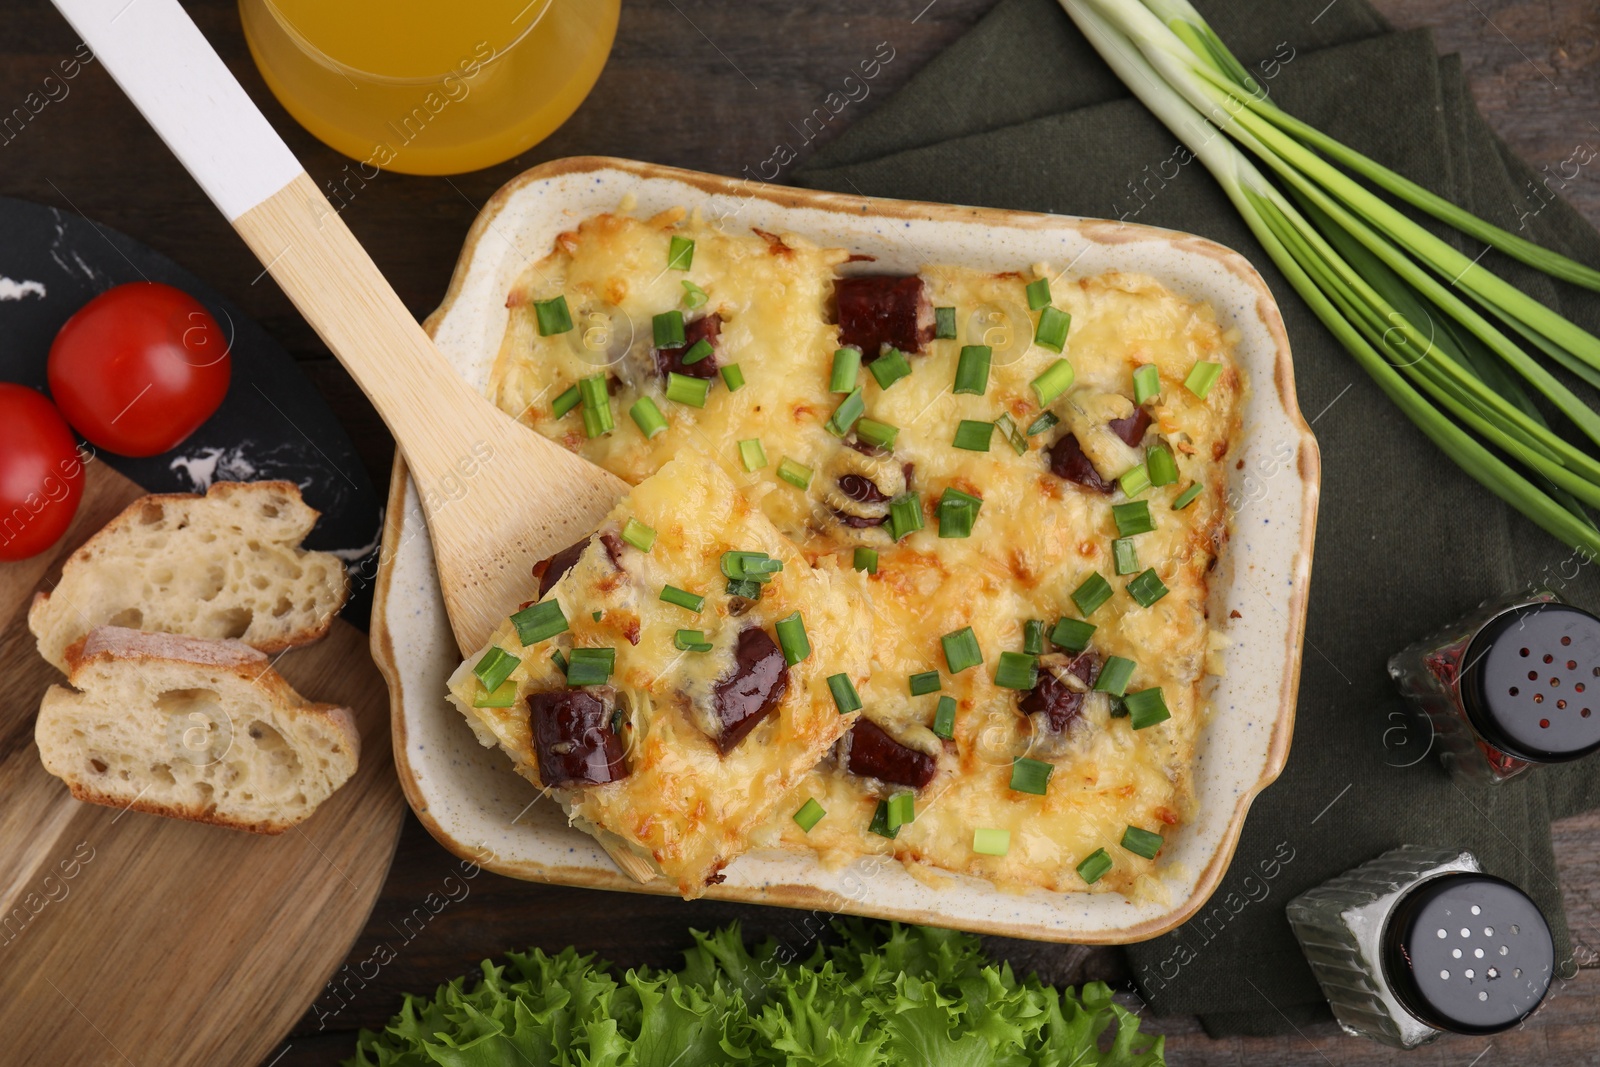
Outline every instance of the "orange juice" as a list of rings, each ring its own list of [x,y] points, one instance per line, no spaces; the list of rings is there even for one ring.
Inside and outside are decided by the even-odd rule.
[[[621,0],[468,0],[451,4],[435,0],[239,0],[246,40],[268,86],[294,118],[328,145],[369,167],[419,174],[449,174],[486,167],[512,157],[546,137],[573,113],[594,85],[611,49]]]

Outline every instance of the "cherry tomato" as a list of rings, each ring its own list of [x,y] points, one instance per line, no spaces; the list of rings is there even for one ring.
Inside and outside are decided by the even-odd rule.
[[[94,445],[123,456],[142,457],[169,451],[193,433],[222,404],[231,376],[230,343],[215,320],[198,301],[181,290],[160,283],[138,282],[117,286],[95,297],[64,324],[53,343],[47,364],[50,391],[67,422]]]
[[[83,488],[84,472],[75,437],[54,405],[40,393],[20,385],[0,382],[0,560],[19,560],[38,554],[53,545],[69,525],[79,505]]]

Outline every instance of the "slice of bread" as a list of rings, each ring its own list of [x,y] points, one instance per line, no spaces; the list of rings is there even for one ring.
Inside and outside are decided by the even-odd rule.
[[[198,639],[101,626],[68,650],[70,680],[76,691],[53,685],[43,698],[34,734],[44,767],[67,784],[78,800],[275,835],[304,820],[356,771],[360,742],[353,714],[347,708],[307,701],[273,670],[265,654],[239,641]]]
[[[77,550],[64,565],[61,580],[50,594],[37,594],[27,617],[43,657],[65,673],[68,669],[66,650],[97,626],[108,625],[198,637],[238,639],[268,654],[323,638],[348,595],[348,577],[338,556],[299,548],[320,514],[304,503],[294,483],[277,481],[248,483],[224,482],[212,485],[205,496],[186,494],[151,495],[134,502]]]

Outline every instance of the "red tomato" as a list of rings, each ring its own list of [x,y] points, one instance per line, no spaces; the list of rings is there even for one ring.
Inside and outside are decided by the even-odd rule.
[[[20,385],[0,382],[0,560],[19,560],[38,554],[53,545],[70,524],[82,497],[84,475],[75,437],[53,404],[40,393]]]
[[[214,319],[197,300],[180,290],[160,283],[138,282],[117,286],[94,298],[67,321],[58,334],[49,353],[48,378],[51,394],[68,422],[94,445],[124,456],[145,457],[171,450],[195,431],[221,405],[231,377],[229,342]]]

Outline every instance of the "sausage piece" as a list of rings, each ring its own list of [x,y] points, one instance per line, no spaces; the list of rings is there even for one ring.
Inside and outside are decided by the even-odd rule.
[[[1141,442],[1147,429],[1153,420],[1143,407],[1137,407],[1132,415],[1119,419],[1110,420],[1108,424],[1110,429],[1122,440],[1131,447],[1137,447]]]
[[[663,378],[672,373],[704,379],[711,379],[716,375],[718,366],[718,345],[722,321],[718,313],[710,313],[684,325],[685,344],[677,348],[655,350],[655,358],[658,371]],[[713,350],[711,354],[693,363],[685,363],[684,358],[692,347],[702,339],[708,341]]]
[[[869,364],[880,356],[886,344],[907,353],[920,352],[933,338],[936,326],[934,310],[926,294],[923,280],[917,276],[885,276],[879,275],[836,279],[834,289],[841,345],[857,346],[862,352],[862,362]]]
[[[603,784],[625,778],[629,772],[624,759],[624,745],[611,727],[611,717],[615,709],[614,696],[609,689],[570,689],[531,694],[527,700],[540,780],[549,787],[577,784]]]
[[[588,543],[588,539],[583,539],[535,565],[532,572],[540,581],[537,599],[542,600],[550,590],[577,562]]]
[[[936,760],[931,756],[901,744],[870,720],[864,717],[858,719],[850,732],[848,769],[856,775],[876,778],[882,781],[920,789],[931,781],[936,771]]]
[[[763,720],[774,713],[787,689],[787,666],[780,648],[762,628],[752,627],[740,633],[736,647],[736,665],[732,675],[714,685],[713,707],[721,727],[720,735],[713,739],[724,756],[735,747]]]
[[[1063,434],[1049,450],[1050,471],[1058,477],[1074,482],[1092,490],[1107,494],[1113,491],[1114,483],[1103,480],[1093,464],[1082,450],[1075,436],[1069,432]]]
[[[1019,708],[1026,715],[1042,714],[1044,724],[1053,733],[1065,733],[1081,715],[1086,692],[1078,692],[1060,680],[1050,670],[1040,670],[1036,686],[1020,698]],[[1101,661],[1095,653],[1086,651],[1075,658],[1068,668],[1069,672],[1083,682],[1086,689],[1093,686],[1098,677]]]

